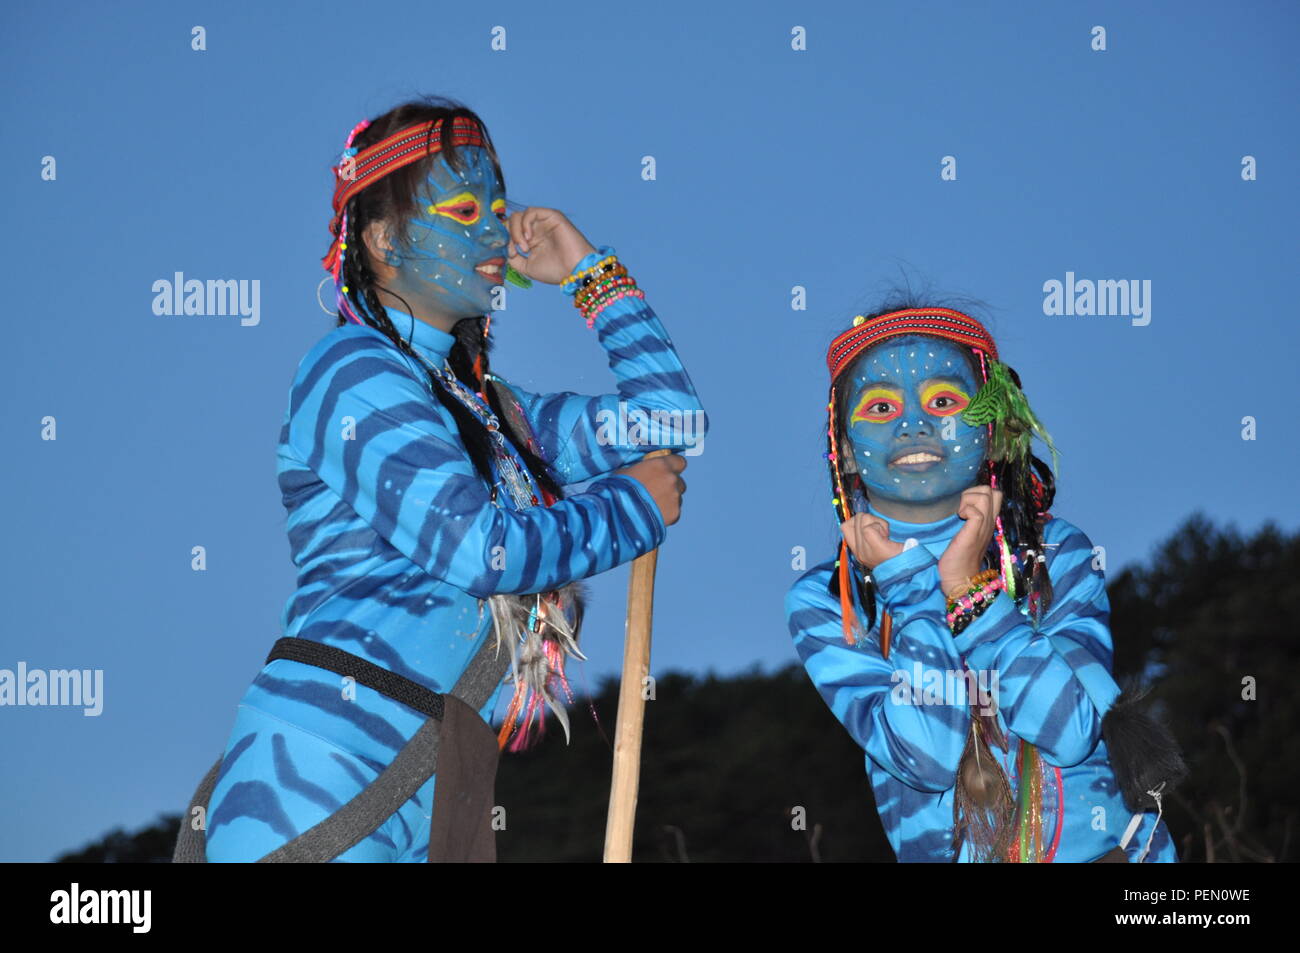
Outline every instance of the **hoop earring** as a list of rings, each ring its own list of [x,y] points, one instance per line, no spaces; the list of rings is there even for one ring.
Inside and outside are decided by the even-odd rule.
[[[318,304],[325,313],[332,317],[338,317],[338,311],[331,311],[327,308],[325,306],[320,297],[320,291],[323,284],[327,281],[331,280],[331,276],[327,275],[318,285],[316,291],[316,296]]]

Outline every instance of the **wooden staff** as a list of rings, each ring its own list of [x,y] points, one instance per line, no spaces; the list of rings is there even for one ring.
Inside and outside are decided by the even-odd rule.
[[[638,787],[645,704],[643,693],[644,679],[649,673],[654,587],[658,549],[634,559],[630,571],[624,657],[620,686],[614,747],[614,757],[604,855],[604,862],[630,863]],[[647,453],[644,459],[671,453],[666,448]]]

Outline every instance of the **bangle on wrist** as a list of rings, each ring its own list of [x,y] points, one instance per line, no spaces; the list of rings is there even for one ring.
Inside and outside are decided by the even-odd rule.
[[[1005,588],[1001,577],[995,573],[994,577],[978,585],[974,585],[964,594],[950,601],[947,620],[953,635],[960,634],[965,628],[985,611],[994,600],[999,592]],[[972,583],[982,575],[972,578]]]
[[[592,265],[575,271],[564,285],[566,292],[573,294],[575,307],[585,316],[588,329],[592,328],[598,314],[608,305],[625,297],[645,297],[643,293],[608,246],[602,246],[602,252],[608,249],[609,253]]]
[[[579,286],[578,281],[584,276],[595,272],[606,259],[615,258],[615,249],[611,246],[601,246],[594,252],[589,254],[579,261],[570,274],[561,284],[561,289],[565,294],[574,295]]]

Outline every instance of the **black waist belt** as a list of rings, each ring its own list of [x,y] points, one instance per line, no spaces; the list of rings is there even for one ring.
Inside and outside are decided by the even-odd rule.
[[[277,640],[266,660],[287,659],[322,668],[353,679],[357,682],[440,721],[444,716],[444,696],[416,682],[339,648],[309,639],[297,637],[284,637]]]

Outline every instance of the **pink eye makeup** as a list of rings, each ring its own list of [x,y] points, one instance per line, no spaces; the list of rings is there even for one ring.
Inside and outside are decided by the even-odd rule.
[[[969,405],[971,398],[960,387],[948,382],[935,382],[924,387],[920,395],[923,408],[932,415],[944,417],[959,413]]]
[[[861,422],[884,423],[896,418],[903,412],[903,401],[901,391],[889,387],[871,386],[864,391],[850,417],[849,423]]]

